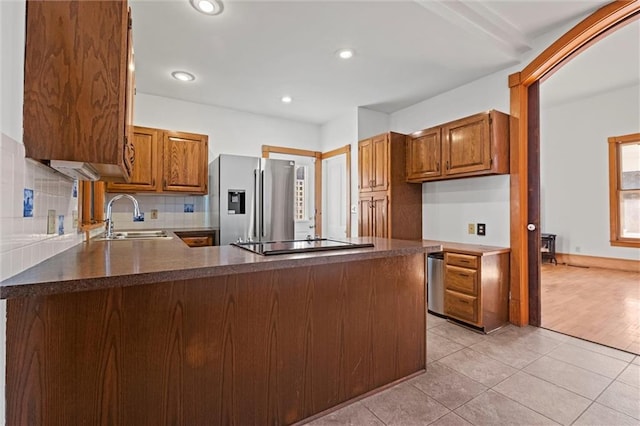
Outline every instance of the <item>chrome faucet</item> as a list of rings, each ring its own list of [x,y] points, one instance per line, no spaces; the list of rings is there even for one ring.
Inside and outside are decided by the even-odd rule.
[[[113,197],[109,202],[107,206],[106,221],[106,233],[105,238],[113,238],[113,230],[112,209],[112,205],[115,201],[125,197],[131,200],[134,206],[134,218],[140,216],[141,214],[137,200],[133,196],[126,194],[120,194]]]

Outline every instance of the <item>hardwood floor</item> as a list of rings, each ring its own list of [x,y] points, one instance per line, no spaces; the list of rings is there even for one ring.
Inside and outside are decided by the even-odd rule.
[[[585,268],[560,265],[543,264],[541,278],[541,304],[542,308],[541,325],[545,328],[634,353],[640,355],[640,272],[630,272],[596,268]]]

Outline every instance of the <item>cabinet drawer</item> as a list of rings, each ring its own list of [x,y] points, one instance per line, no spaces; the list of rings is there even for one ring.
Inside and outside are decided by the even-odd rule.
[[[478,320],[477,297],[470,296],[447,290],[445,292],[445,314],[460,320],[477,324]]]
[[[213,244],[213,238],[210,236],[203,236],[199,237],[182,237],[182,239],[188,246],[193,247],[197,247],[212,246]]]
[[[477,285],[478,280],[477,277],[477,271],[473,269],[462,268],[454,266],[446,265],[445,270],[445,281],[447,289],[465,293],[476,297],[478,288]]]
[[[446,264],[451,265],[459,266],[467,268],[472,268],[476,269],[478,264],[478,258],[477,256],[455,253],[445,252],[445,258]]]

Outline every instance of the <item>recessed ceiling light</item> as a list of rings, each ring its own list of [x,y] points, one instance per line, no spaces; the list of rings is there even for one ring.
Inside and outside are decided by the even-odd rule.
[[[289,96],[286,95],[282,97],[281,100],[284,103],[291,103],[293,99],[291,98],[293,97]]]
[[[353,49],[341,49],[336,52],[336,54],[339,58],[344,59],[348,59],[353,57],[355,53]]]
[[[223,4],[221,0],[190,0],[191,5],[198,11],[204,14],[211,15],[217,15],[223,12]]]
[[[195,76],[192,74],[188,72],[184,71],[175,71],[171,73],[172,77],[178,80],[185,82],[191,81],[195,80]]]

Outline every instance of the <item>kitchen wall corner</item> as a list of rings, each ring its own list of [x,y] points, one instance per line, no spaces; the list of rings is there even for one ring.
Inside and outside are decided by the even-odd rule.
[[[78,212],[78,198],[73,195],[74,182],[39,163],[25,158],[24,146],[2,132],[0,143],[0,189],[2,196],[0,211],[0,281],[17,274],[81,242],[83,237],[74,226],[74,211]],[[33,217],[23,217],[23,203],[24,189],[33,189]],[[55,210],[55,230],[53,234],[47,234],[47,216],[49,210]],[[59,216],[65,216],[60,228]],[[61,228],[64,233],[59,235]]]

